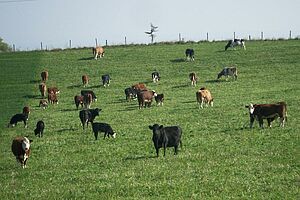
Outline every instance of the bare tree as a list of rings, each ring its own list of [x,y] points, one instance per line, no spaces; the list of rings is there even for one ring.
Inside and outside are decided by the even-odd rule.
[[[153,33],[159,31],[157,29],[158,27],[153,25],[152,23],[150,24],[151,28],[150,31],[146,31],[145,33],[149,35],[151,38],[151,43],[153,43],[154,39],[155,36],[157,36]]]

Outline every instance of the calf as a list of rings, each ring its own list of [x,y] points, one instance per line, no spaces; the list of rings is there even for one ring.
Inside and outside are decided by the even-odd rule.
[[[97,101],[97,98],[95,94],[92,90],[81,90],[81,95],[84,96],[88,94],[91,94],[92,96],[92,98],[94,102]]]
[[[110,82],[110,77],[107,73],[106,75],[102,75],[102,83],[104,87],[109,86]]]
[[[136,99],[137,97],[137,90],[133,88],[127,88],[124,90],[126,98],[127,101],[131,101],[132,99]]]
[[[197,78],[195,73],[193,72],[189,74],[189,78],[191,82],[192,87],[193,86],[196,86],[197,80],[199,78]]]
[[[38,134],[38,137],[43,137],[43,133],[45,126],[44,122],[41,120],[39,121],[38,121],[36,125],[36,129],[34,131],[36,137]]]
[[[174,151],[175,156],[178,152],[178,147],[180,142],[180,146],[182,147],[181,137],[182,133],[182,129],[178,126],[175,126],[163,127],[163,125],[154,124],[153,126],[149,126],[149,129],[153,131],[152,141],[153,141],[156,152],[158,158],[159,154],[159,149],[163,147],[164,149],[164,155],[165,157],[166,148],[169,147],[174,147],[175,153]]]
[[[41,77],[43,82],[46,82],[48,79],[48,71],[44,71],[42,72],[41,73]]]
[[[137,91],[142,91],[147,90],[146,85],[143,83],[138,83],[134,85],[131,87]]]
[[[91,105],[93,100],[92,95],[89,93],[83,96],[83,103],[85,108],[90,108]]]
[[[156,92],[154,91],[150,91],[146,90],[148,91],[141,91],[137,93],[137,96],[139,105],[139,109],[142,109],[140,108],[145,107],[146,109],[146,106],[150,107],[152,102],[153,97],[157,96]]]
[[[152,77],[153,83],[155,83],[159,81],[160,80],[160,76],[158,72],[156,71],[152,73]]]
[[[82,109],[83,106],[84,98],[84,96],[78,95],[77,95],[75,96],[74,97],[74,101],[77,109],[77,111],[80,103]]]
[[[105,53],[104,49],[100,46],[96,46],[98,47],[92,48],[94,57],[97,61],[98,57],[102,58],[103,56],[104,58],[104,53]]]
[[[218,80],[221,76],[225,76],[226,77],[226,81],[228,77],[229,76],[233,77],[234,80],[237,80],[237,68],[235,67],[227,67],[225,68],[218,74],[217,78]]]
[[[157,94],[157,96],[155,96],[155,100],[158,107],[160,105],[163,106],[164,96],[164,94]]]
[[[194,50],[192,49],[186,49],[185,53],[186,57],[187,60],[190,61],[194,61]]]
[[[84,87],[86,87],[88,85],[89,81],[89,77],[87,75],[83,75],[82,78],[82,82]]]
[[[208,107],[208,105],[213,106],[213,98],[210,91],[203,87],[204,88],[202,88],[196,92],[196,98],[197,102],[199,105],[199,110],[201,106],[202,109],[203,107],[204,102]]]
[[[46,109],[48,107],[48,103],[47,100],[43,99],[41,101],[40,99],[39,106],[40,107],[44,109]]]
[[[99,116],[99,114],[102,109],[95,108],[97,109],[89,109],[81,110],[79,113],[79,117],[81,121],[83,128],[84,131],[85,127],[85,123],[87,126],[87,128],[90,121],[92,124],[96,116]]]
[[[19,136],[15,138],[14,138],[11,146],[12,152],[16,158],[17,162],[20,162],[22,167],[22,168],[26,168],[26,164],[30,154],[30,145],[32,142],[32,140],[30,140],[26,137]]]
[[[26,127],[27,129],[28,114],[21,113],[19,114],[15,114],[11,119],[8,125],[9,128],[10,126],[13,127],[17,125],[17,123],[23,121],[25,129]]]
[[[49,95],[51,93],[55,94],[59,94],[60,92],[60,90],[56,87],[49,87],[47,90]]]
[[[49,93],[48,94],[48,103],[52,104],[56,104],[54,103],[58,104],[58,98],[56,94],[57,93],[51,93],[53,92]]]
[[[45,97],[46,95],[47,87],[45,83],[41,83],[39,86],[39,90],[41,94],[42,97]]]
[[[98,138],[98,133],[100,132],[104,132],[104,140],[107,135],[109,138],[110,134],[113,138],[116,138],[116,134],[113,130],[109,124],[105,123],[100,123],[96,122],[98,123],[92,123],[92,128],[94,133],[95,139],[96,141]]]
[[[268,125],[270,128],[271,126],[271,122],[277,118],[279,117],[280,119],[280,126],[284,127],[285,120],[286,122],[287,120],[287,106],[285,102],[278,102],[280,103],[272,104],[251,104],[248,106],[244,106],[249,109],[250,119],[250,127],[251,129],[256,118],[258,120],[259,124],[260,127],[263,128],[263,119],[267,119]]]

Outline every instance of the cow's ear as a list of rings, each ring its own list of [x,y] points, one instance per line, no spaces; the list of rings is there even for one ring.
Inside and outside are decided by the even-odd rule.
[[[248,104],[247,106],[246,104],[245,108],[249,108]]]
[[[162,129],[163,127],[163,125],[161,125],[160,124],[159,129]]]
[[[29,140],[31,144],[33,141],[33,140]]]
[[[153,126],[149,126],[149,129],[153,130]]]

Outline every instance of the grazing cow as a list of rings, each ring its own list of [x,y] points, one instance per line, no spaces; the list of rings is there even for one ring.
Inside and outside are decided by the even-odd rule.
[[[98,133],[100,132],[104,132],[104,140],[106,136],[113,136],[111,137],[116,138],[116,134],[113,130],[109,124],[105,123],[101,123],[95,122],[97,123],[92,123],[92,128],[94,133],[95,139],[96,141],[98,138]]]
[[[145,107],[146,109],[146,106],[150,107],[152,102],[153,97],[157,96],[156,92],[155,91],[151,91],[145,90],[147,91],[141,91],[137,93],[137,96],[139,105],[139,109],[142,109],[140,108]]]
[[[32,140],[30,140],[26,137],[19,136],[15,138],[14,137],[11,148],[13,153],[16,158],[17,162],[20,162],[22,167],[22,168],[26,168],[26,164],[30,154],[30,145],[32,142]]]
[[[127,101],[131,101],[132,99],[136,99],[137,97],[137,90],[133,88],[127,88],[124,90],[126,98]]]
[[[56,87],[49,87],[47,90],[48,94],[52,93],[55,94],[59,94],[60,92],[60,90]]]
[[[97,61],[98,57],[102,58],[103,56],[104,58],[104,53],[105,53],[104,49],[100,46],[96,46],[98,47],[92,48],[94,57]]]
[[[77,96],[74,96],[74,101],[77,109],[77,111],[80,103],[82,109],[84,102],[84,96],[79,95],[75,95]]]
[[[82,78],[82,82],[84,87],[86,87],[88,85],[89,81],[89,77],[87,75],[83,75]]]
[[[39,107],[40,107],[44,109],[46,109],[47,106],[48,108],[48,104],[47,100],[44,99],[40,100],[39,105]]]
[[[93,100],[92,95],[89,93],[83,96],[83,103],[85,108],[90,108],[91,104]]]
[[[106,75],[102,75],[102,83],[104,87],[109,86],[110,82],[110,77],[107,73]]]
[[[85,128],[85,123],[87,126],[87,128],[90,121],[92,124],[96,116],[99,116],[99,114],[102,109],[95,108],[97,109],[85,109],[80,111],[79,114],[80,119],[83,126],[83,131]]]
[[[23,121],[25,129],[26,127],[27,129],[28,114],[21,113],[19,114],[15,114],[11,119],[8,125],[9,128],[10,126],[13,127],[17,125],[17,123]]]
[[[131,87],[137,91],[142,91],[147,90],[146,85],[143,83],[138,83],[134,85]]]
[[[44,71],[42,72],[41,73],[41,77],[43,82],[46,82],[48,79],[48,71]]]
[[[30,108],[28,106],[24,106],[26,107],[23,107],[23,114],[25,114],[29,115],[30,113]]]
[[[189,78],[191,82],[192,87],[193,86],[196,86],[197,80],[199,78],[197,78],[195,73],[193,72],[189,74]]]
[[[164,155],[165,157],[166,148],[169,147],[174,147],[175,152],[173,153],[176,155],[178,151],[179,142],[181,147],[182,147],[181,137],[182,133],[182,130],[179,126],[175,126],[163,127],[163,125],[154,124],[153,126],[149,126],[149,129],[153,131],[153,135],[152,140],[154,144],[154,146],[156,150],[157,158],[159,155],[159,149],[163,147],[164,149]]]
[[[194,50],[192,49],[186,49],[185,53],[186,57],[187,60],[190,61],[194,61]]]
[[[41,83],[39,86],[39,90],[41,94],[42,97],[45,97],[46,95],[47,87],[45,83]]]
[[[97,98],[95,94],[92,90],[81,90],[81,95],[84,96],[88,94],[91,94],[92,96],[92,98],[94,102],[97,101]]]
[[[34,131],[36,137],[38,134],[38,137],[43,137],[43,133],[45,126],[44,122],[41,120],[39,121],[38,121],[36,125],[36,129]]]
[[[58,98],[56,94],[57,93],[50,92],[52,93],[48,93],[48,103],[51,104],[56,104],[54,103],[58,104]]]
[[[213,98],[210,91],[203,87],[204,88],[202,88],[196,92],[196,96],[197,102],[199,105],[199,110],[201,106],[202,109],[203,107],[204,102],[208,107],[208,105],[213,106]]]
[[[246,49],[245,44],[245,40],[243,39],[236,39],[232,40],[229,40],[226,46],[225,47],[225,52],[229,47],[234,48],[237,46],[239,46],[243,48],[245,51]]]
[[[160,80],[160,76],[158,72],[156,71],[152,73],[152,77],[153,83],[155,83],[159,81]]]
[[[237,80],[237,68],[235,67],[227,67],[225,68],[218,74],[217,78],[218,80],[221,76],[225,76],[226,77],[226,81],[228,77],[229,76],[233,77],[234,80]]]
[[[263,128],[263,119],[267,119],[268,125],[271,129],[271,122],[277,118],[279,117],[280,119],[280,126],[284,127],[285,120],[286,122],[287,120],[287,106],[285,102],[279,102],[275,104],[251,104],[248,106],[244,106],[249,109],[250,119],[250,128],[254,127],[253,126],[254,120],[257,119],[261,128]]]
[[[155,100],[158,107],[160,105],[163,106],[164,96],[164,94],[157,94],[157,96],[155,96]]]

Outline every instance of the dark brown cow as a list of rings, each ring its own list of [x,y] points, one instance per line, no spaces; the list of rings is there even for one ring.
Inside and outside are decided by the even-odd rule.
[[[192,87],[193,86],[196,86],[197,78],[195,73],[193,72],[189,74],[189,78],[191,82]]]
[[[82,82],[84,87],[86,87],[88,85],[89,81],[89,77],[87,75],[83,75],[82,78]]]
[[[141,91],[137,93],[137,97],[139,105],[139,109],[143,108],[141,107],[146,107],[146,106],[150,107],[152,102],[153,97],[157,96],[156,92],[155,91],[151,91],[145,90],[147,91]]]
[[[55,94],[59,94],[60,92],[60,90],[56,87],[49,87],[47,90],[49,95],[51,93]]]
[[[58,99],[56,93],[50,92],[52,93],[48,93],[48,103],[53,104],[55,103],[58,104]]]
[[[143,83],[138,83],[134,85],[131,87],[137,91],[140,91],[147,90],[146,85]]]
[[[251,129],[256,118],[258,120],[259,124],[260,127],[263,128],[263,119],[267,119],[268,123],[268,126],[271,127],[271,122],[279,117],[280,119],[280,126],[284,127],[285,120],[286,122],[287,120],[287,106],[285,102],[279,102],[275,104],[251,104],[248,106],[244,106],[249,109],[250,119],[250,127]]]
[[[41,73],[41,77],[43,82],[46,82],[48,79],[48,71],[44,71],[42,72]]]
[[[105,52],[103,48],[104,47],[98,46],[92,49],[93,51],[94,59],[95,57],[96,61],[99,56],[101,58],[105,56],[104,55]]]
[[[76,95],[74,98],[74,100],[77,110],[79,106],[80,103],[82,109],[83,107],[83,105],[84,97],[80,95]]]
[[[45,83],[42,83],[39,85],[39,89],[42,97],[45,97],[46,95],[47,87]]]
[[[208,107],[208,105],[213,106],[213,98],[210,92],[210,91],[203,87],[204,88],[202,88],[196,92],[196,98],[197,102],[199,105],[199,110],[201,106],[202,109],[203,107],[204,102]]]
[[[30,145],[32,141],[33,140],[29,140],[27,137],[23,137],[19,136],[14,139],[13,140],[11,148],[13,153],[16,158],[17,162],[20,162],[22,167],[22,168],[26,168],[26,164],[30,154]]]
[[[23,114],[25,114],[29,115],[30,113],[30,108],[28,106],[24,106],[26,107],[23,107]]]
[[[93,99],[92,95],[88,93],[89,94],[84,95],[83,98],[83,103],[85,108],[90,108],[90,107],[92,103]]]

